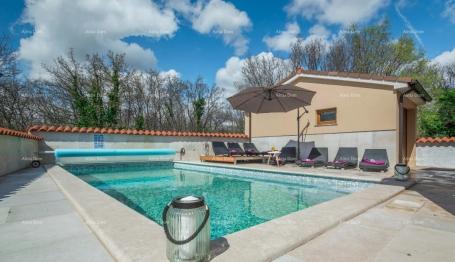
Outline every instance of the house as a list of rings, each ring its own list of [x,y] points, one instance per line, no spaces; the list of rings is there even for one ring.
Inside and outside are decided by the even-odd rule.
[[[355,73],[312,71],[298,69],[279,84],[292,84],[316,92],[311,105],[306,107],[306,112],[300,120],[301,141],[314,141],[317,147],[329,147],[329,158],[333,160],[339,147],[358,147],[360,158],[366,148],[383,148],[387,149],[391,166],[398,162],[407,162],[411,167],[415,167],[415,143],[417,135],[416,124],[417,107],[431,101],[431,97],[417,80],[406,77],[381,76]],[[251,114],[245,118],[245,131],[256,145],[262,150],[266,150],[273,146],[278,148],[290,140],[297,140],[297,110],[284,113],[277,113]],[[298,112],[305,112],[303,108]]]

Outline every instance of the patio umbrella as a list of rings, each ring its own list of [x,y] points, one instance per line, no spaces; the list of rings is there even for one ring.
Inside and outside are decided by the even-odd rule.
[[[228,98],[228,100],[235,109],[241,110],[250,113],[260,113],[283,112],[287,112],[302,107],[310,105],[315,92],[292,85],[280,85],[269,88],[255,87],[247,88]]]
[[[288,85],[280,85],[268,88],[264,87],[255,87],[247,88],[228,98],[229,103],[230,102],[234,109],[241,110],[250,113],[258,113],[287,112],[298,108],[297,125],[298,124],[297,136],[298,144],[300,137],[300,119],[302,115],[300,115],[299,108],[310,105],[315,92],[297,86],[286,84]],[[297,157],[300,158],[299,146],[297,146]]]

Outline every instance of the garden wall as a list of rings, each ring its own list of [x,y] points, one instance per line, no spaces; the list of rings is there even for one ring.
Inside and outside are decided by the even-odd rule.
[[[417,140],[416,155],[416,165],[421,168],[426,167],[434,168],[451,169],[455,169],[455,137],[443,138],[420,138]]]
[[[39,143],[39,149],[40,155],[45,163],[56,163],[52,152],[56,149],[69,149],[96,148],[119,149],[134,149],[145,148],[143,149],[166,148],[174,149],[177,151],[176,160],[195,161],[199,161],[200,155],[213,154],[210,142],[213,141],[236,142],[242,143],[248,141],[247,137],[243,134],[213,133],[178,133],[173,132],[165,133],[161,132],[158,134],[139,134],[136,132],[128,134],[115,134],[104,132],[95,133],[63,132],[35,131],[34,134],[41,136],[45,139]],[[179,154],[182,147],[186,150],[184,155]]]
[[[38,142],[39,138],[32,136],[26,134],[26,133],[3,128],[0,128],[0,176],[13,172],[26,167],[29,167],[31,163],[33,158],[37,156],[38,150]]]

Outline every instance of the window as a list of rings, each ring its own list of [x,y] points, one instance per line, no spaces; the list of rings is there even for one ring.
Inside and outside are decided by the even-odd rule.
[[[317,125],[335,125],[337,124],[336,117],[336,108],[330,108],[328,109],[324,109],[318,110],[316,111],[317,117],[316,115],[317,121]]]

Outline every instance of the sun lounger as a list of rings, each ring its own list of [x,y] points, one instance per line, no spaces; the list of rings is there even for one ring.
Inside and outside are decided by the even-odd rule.
[[[229,152],[230,155],[235,156],[235,155],[240,156],[238,155],[242,156],[246,154],[245,153],[243,149],[242,149],[238,143],[232,142],[228,142],[227,145]]]
[[[299,160],[295,162],[300,166],[305,167],[315,167],[326,166],[328,161],[328,148],[324,147],[313,147],[308,157],[309,158]]]
[[[296,147],[283,147],[280,152],[280,153],[277,158],[272,158],[271,160],[271,164],[276,164],[278,158],[279,163],[277,164],[282,165],[286,163],[296,161]]]
[[[350,168],[356,168],[358,164],[358,151],[356,147],[340,147],[335,158],[333,162],[329,162],[327,166],[329,167],[345,169]]]
[[[237,162],[241,162],[256,161],[263,162],[265,158],[266,157],[260,156],[240,156],[232,155],[228,148],[226,146],[224,142],[223,142],[216,141],[212,142],[212,147],[214,154],[215,155],[201,155],[199,159],[203,162],[213,162],[230,163],[237,164]]]
[[[360,160],[359,166],[361,170],[370,171],[385,171],[387,170],[389,166],[389,162],[387,153],[386,149],[366,149],[363,156],[361,162]]]
[[[249,142],[247,143],[243,143],[243,145],[244,151],[246,155],[265,155],[268,153],[266,152],[260,152],[256,147],[254,143]]]
[[[230,155],[229,152],[229,151],[224,142],[223,142],[216,141],[212,142],[212,147],[213,151],[216,156],[226,156]]]

